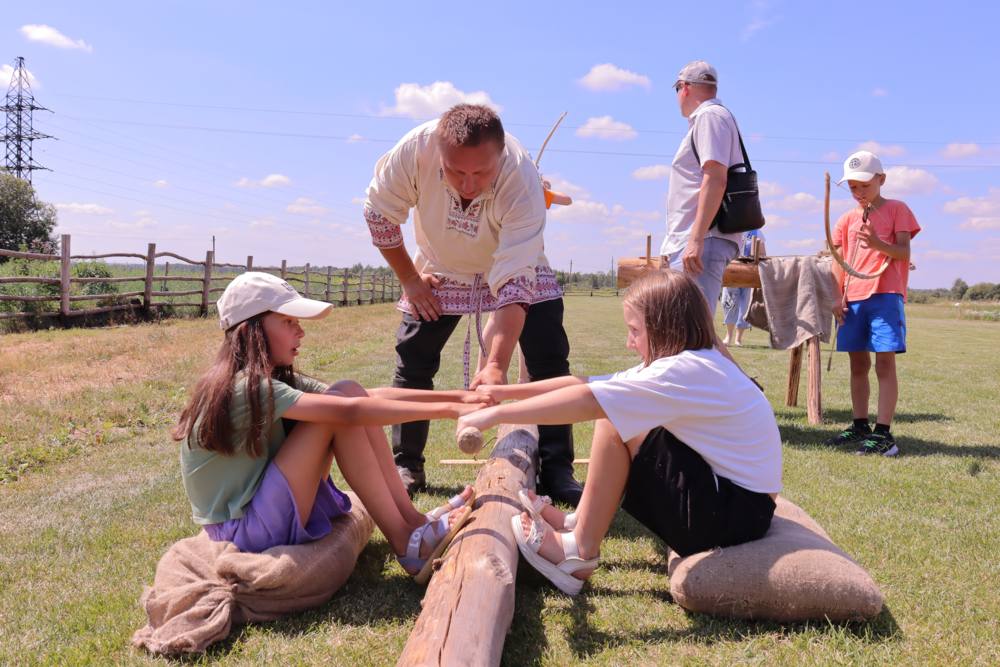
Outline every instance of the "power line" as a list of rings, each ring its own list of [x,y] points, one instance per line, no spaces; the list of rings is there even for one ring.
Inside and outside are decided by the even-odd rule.
[[[170,107],[263,113],[378,120],[406,120],[419,123],[434,119],[432,117],[418,118],[397,114],[372,114],[309,110],[250,107],[233,105],[214,105],[120,98],[115,98],[66,94],[55,94],[62,97],[121,103],[126,103]],[[755,134],[754,136],[767,139],[845,143],[862,143],[871,139],[771,135]],[[684,135],[687,131],[655,128],[631,128],[618,130],[610,128],[601,131],[646,134]],[[883,143],[939,145],[957,142],[944,140],[910,139],[881,139]],[[552,123],[524,122],[504,122],[504,126],[523,127],[549,128]],[[969,140],[962,143],[975,143],[981,145],[1000,145],[1000,141]],[[582,129],[588,126],[564,125],[565,129]]]

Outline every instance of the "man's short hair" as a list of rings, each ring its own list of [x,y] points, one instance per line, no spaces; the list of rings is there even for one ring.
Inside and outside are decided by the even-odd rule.
[[[501,150],[505,144],[505,133],[500,118],[492,109],[483,105],[459,104],[446,111],[440,118],[436,132],[438,139],[442,146],[453,147],[468,147],[477,146],[489,141],[494,141]]]

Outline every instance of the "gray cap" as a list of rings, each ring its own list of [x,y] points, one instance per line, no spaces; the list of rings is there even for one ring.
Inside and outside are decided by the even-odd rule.
[[[718,85],[718,76],[714,67],[705,61],[699,60],[695,60],[685,65],[678,74],[677,81],[679,82],[696,83],[714,85]]]

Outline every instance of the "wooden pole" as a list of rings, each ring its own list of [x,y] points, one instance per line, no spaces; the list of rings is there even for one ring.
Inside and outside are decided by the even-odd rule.
[[[155,267],[156,243],[149,243],[147,247],[146,273],[144,287],[143,306],[147,313],[152,304],[152,298],[153,278],[155,271]]]
[[[246,271],[248,272],[253,271],[253,257],[252,255],[248,255],[246,263]]]
[[[70,279],[71,273],[71,236],[64,233],[61,238],[60,287],[60,313],[62,317],[67,318],[70,312],[70,299],[71,283]],[[66,324],[66,319],[62,322]]]
[[[281,277],[284,281],[285,280],[287,276],[287,261],[283,259],[281,262]]]
[[[801,373],[801,369],[803,349],[803,344],[793,348],[790,353],[790,360],[787,391],[786,396],[786,406],[792,407],[797,406],[798,393]]]
[[[646,265],[652,265],[651,244],[651,235],[646,235]]]
[[[330,302],[330,295],[332,279],[332,267],[328,265],[326,273],[326,281],[324,301]]]
[[[209,300],[211,285],[212,269],[214,261],[214,252],[210,250],[206,252],[202,294],[201,314],[203,317],[208,315]]]
[[[348,300],[348,287],[349,269],[345,268],[343,271],[342,286],[342,294],[341,305],[346,307]]]
[[[505,638],[513,618],[515,583],[519,552],[511,533],[510,519],[522,510],[516,495],[520,488],[533,488],[537,461],[537,428],[533,426],[501,425],[498,440],[488,462],[480,470],[475,484],[477,498],[472,519],[456,538],[430,582],[422,603],[422,609],[397,664],[401,666],[418,665],[462,666],[475,665],[499,665]]]
[[[823,416],[822,411],[821,386],[821,353],[820,340],[818,336],[813,336],[806,343],[808,350],[809,364],[807,378],[808,382],[807,411],[808,422],[814,425],[822,423]]]
[[[305,265],[304,276],[304,296],[309,299],[310,295],[310,263],[307,262]]]
[[[362,267],[359,272],[358,294],[357,301],[357,305],[363,305],[363,296],[364,268]]]

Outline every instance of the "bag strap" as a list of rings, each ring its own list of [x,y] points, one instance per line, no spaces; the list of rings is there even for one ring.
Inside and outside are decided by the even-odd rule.
[[[731,169],[735,167],[744,166],[748,172],[752,171],[752,167],[737,123],[735,117],[730,110],[723,105],[719,104],[709,105],[712,106],[719,106],[726,110],[730,115],[736,129],[741,151],[745,163],[732,165],[727,169]],[[700,167],[700,158],[694,140],[694,133],[692,130],[691,139],[691,146],[695,157]]]

